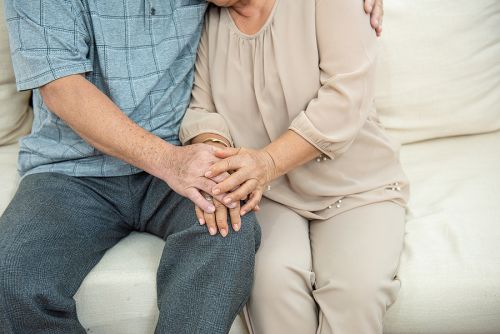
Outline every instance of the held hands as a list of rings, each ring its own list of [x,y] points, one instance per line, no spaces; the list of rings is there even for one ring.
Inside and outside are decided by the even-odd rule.
[[[217,177],[211,178],[204,177],[204,173],[214,164],[221,159],[215,156],[216,147],[204,144],[195,144],[182,147],[176,147],[161,159],[165,160],[161,163],[164,167],[161,169],[169,173],[161,177],[171,188],[179,194],[190,199],[197,207],[201,208],[204,212],[211,213],[215,212],[216,208],[214,204],[206,199],[200,192],[211,193],[217,183],[222,181],[230,175],[221,173]],[[224,194],[222,193],[214,197],[219,200],[223,200]]]
[[[266,150],[256,150],[245,148],[225,148],[219,150],[215,153],[217,157],[223,159],[213,164],[205,174],[206,178],[214,178],[229,172],[231,175],[215,186],[212,190],[213,196],[220,196],[220,194],[228,193],[223,200],[224,205],[230,205],[234,203],[238,203],[242,200],[247,200],[240,212],[241,216],[252,210],[257,209],[265,188],[272,180],[278,176],[275,163],[271,155]]]
[[[216,209],[213,213],[206,212],[198,206],[195,207],[196,213],[201,225],[207,225],[210,235],[216,235],[218,230],[224,238],[229,232],[227,221],[229,209],[229,215],[234,231],[239,231],[241,227],[241,217],[251,210],[258,211],[260,202],[265,186],[277,176],[276,168],[272,157],[264,150],[256,150],[241,148],[237,149],[233,148],[223,148],[219,146],[220,148],[214,153],[217,157],[225,160],[220,160],[212,165],[205,174],[205,177],[215,180],[219,183],[214,187],[210,193],[204,193],[205,199],[213,202]],[[240,209],[240,200],[247,200],[244,206]],[[224,194],[229,191],[233,191],[230,194]],[[225,196],[221,201],[221,195]]]

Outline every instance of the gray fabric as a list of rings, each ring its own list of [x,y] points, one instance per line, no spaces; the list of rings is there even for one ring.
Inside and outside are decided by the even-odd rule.
[[[193,66],[202,26],[203,17],[207,4],[204,0],[167,0],[156,2],[141,0],[29,0],[5,0],[5,14],[8,24],[14,69],[18,90],[33,89],[34,123],[32,133],[21,141],[19,168],[21,175],[42,172],[56,172],[74,176],[116,176],[137,173],[138,169],[118,159],[103,154],[89,145],[57,116],[49,111],[43,102],[38,88],[56,79],[73,74],[85,73],[85,77],[105,94],[129,117],[140,126],[172,144],[179,144],[178,130],[189,100],[193,79]]]
[[[241,232],[231,231],[228,237],[210,236],[204,227],[198,224],[192,203],[174,192],[162,181],[145,173],[128,176],[101,178],[87,177],[79,178],[53,173],[41,173],[27,176],[21,182],[18,192],[0,220],[0,333],[5,334],[34,334],[85,333],[85,329],[78,322],[73,297],[85,276],[101,258],[105,251],[134,230],[149,232],[165,239],[166,243],[157,274],[159,317],[156,333],[191,334],[200,333],[215,334],[228,332],[234,319],[246,301],[251,290],[255,252],[260,242],[260,229],[253,214],[244,217]]]

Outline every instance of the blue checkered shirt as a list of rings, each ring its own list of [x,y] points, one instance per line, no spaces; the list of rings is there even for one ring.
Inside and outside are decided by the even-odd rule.
[[[140,126],[172,144],[179,144],[178,130],[189,100],[193,79],[193,67],[204,15],[207,6],[204,0],[6,0],[5,5],[14,67],[18,90],[33,90],[34,122],[31,134],[20,141],[19,170],[21,175],[44,172],[53,172],[76,176],[110,176],[127,175],[139,172],[136,168],[118,159],[105,155],[89,145],[59,118],[48,110],[42,100],[38,88],[54,80],[68,75],[84,73],[87,79],[113,100],[122,111]]]

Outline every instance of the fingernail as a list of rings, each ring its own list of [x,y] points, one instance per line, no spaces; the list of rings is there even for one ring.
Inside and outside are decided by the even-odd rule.
[[[243,211],[241,211],[240,215],[243,216],[247,213],[246,212],[244,209]]]
[[[222,237],[226,237],[228,233],[226,229],[221,229],[220,232],[222,236]]]
[[[212,172],[211,171],[207,171],[205,174],[206,177],[211,177],[212,176]]]
[[[218,195],[220,193],[220,189],[216,188],[217,189],[213,189],[213,195]]]
[[[200,225],[204,225],[205,223],[206,222],[202,219],[199,219],[199,221]]]
[[[208,213],[214,213],[215,211],[215,206],[211,205],[207,207]]]
[[[232,209],[236,207],[238,205],[235,203],[231,203],[227,205],[228,207]]]
[[[210,227],[209,230],[209,234],[213,236],[214,235],[216,234],[216,229],[214,227]]]
[[[237,233],[240,229],[240,226],[237,224],[233,224],[233,228]]]
[[[232,201],[232,199],[228,197],[224,199],[224,203],[227,204],[231,203]]]
[[[377,20],[375,20],[375,24],[378,28],[379,24],[379,21]]]

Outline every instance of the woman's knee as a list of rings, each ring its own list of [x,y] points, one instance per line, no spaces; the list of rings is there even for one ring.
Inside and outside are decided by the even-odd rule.
[[[322,283],[318,283],[314,292],[315,297],[320,305],[326,303],[334,303],[341,306],[346,309],[358,310],[377,308],[382,308],[383,311],[395,301],[400,288],[400,280],[393,276],[378,276],[360,275],[355,277],[351,277],[347,279],[340,279],[333,277],[327,280],[322,280]]]

